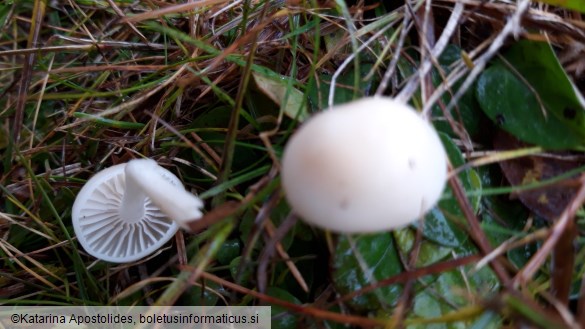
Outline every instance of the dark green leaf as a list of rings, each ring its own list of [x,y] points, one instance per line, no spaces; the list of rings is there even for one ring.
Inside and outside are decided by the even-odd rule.
[[[524,40],[513,46],[506,54],[506,60],[523,76],[526,81],[540,96],[550,115],[554,116],[567,126],[572,131],[582,138],[585,138],[585,101],[567,75],[555,54],[550,44],[547,43]]]
[[[272,304],[271,311],[272,318],[271,321],[271,329],[293,329],[297,328],[298,318],[295,314],[289,312],[288,309],[278,306]],[[285,290],[275,287],[268,287],[266,293],[270,296],[292,303],[296,304],[300,304],[300,301],[295,297]]]
[[[524,141],[551,149],[585,149],[585,115],[583,103],[548,44],[528,41],[523,41],[513,46],[505,57],[511,67],[506,66],[503,62],[498,62],[483,72],[476,84],[476,96],[481,107],[488,117],[505,130]]]
[[[475,136],[479,135],[481,126],[481,120],[483,116],[475,97],[473,88],[469,88],[459,100],[456,107],[452,109],[450,114],[457,123],[462,125],[470,136]],[[461,59],[461,49],[454,45],[448,45],[440,57],[439,61],[445,76],[450,72],[450,65]],[[439,120],[434,120],[433,123],[437,130],[444,132],[452,136],[456,136],[450,125],[443,116],[443,109],[437,104],[433,106],[433,117],[443,117]],[[462,83],[461,80],[454,85],[452,89],[446,92],[441,98],[442,103],[446,106],[450,102],[452,97],[459,89]],[[434,85],[437,86],[443,81],[443,78],[435,68],[432,73],[432,80]]]
[[[240,268],[240,263],[243,257],[239,256],[230,261],[229,268],[232,277],[234,281],[245,286],[247,285],[252,277],[253,273],[253,265],[248,262],[247,266],[242,269],[243,272],[241,274],[237,272]]]
[[[453,197],[439,201],[438,207],[434,207],[424,218],[423,234],[426,238],[439,244],[445,246],[455,247],[462,246],[464,242],[468,240],[468,235],[453,221],[458,219],[463,220],[463,214],[457,201]],[[454,167],[462,166],[465,162],[463,156],[452,140],[445,134],[441,133],[440,136],[449,158]],[[466,191],[472,191],[481,190],[481,183],[476,173],[471,170],[462,172],[459,176]],[[479,205],[479,197],[475,196],[470,199],[471,203],[476,209]],[[450,187],[447,187],[446,191],[451,192]],[[448,194],[452,195],[452,192]]]
[[[350,67],[348,67],[345,73],[340,75],[337,80],[337,84],[334,96],[334,105],[346,103],[354,99],[354,86],[355,71]],[[315,110],[319,110],[327,108],[332,75],[328,74],[321,74],[318,87],[309,88],[309,98]],[[374,78],[367,80],[363,80],[373,67],[373,65],[368,63],[362,63],[360,66],[360,71],[362,84],[359,87],[358,94],[363,96],[370,95]]]
[[[506,196],[493,195],[482,198],[482,207],[484,208],[482,216],[482,227],[492,246],[499,246],[505,241],[513,237],[518,237],[523,234],[522,231],[528,219],[529,214],[526,208],[517,200],[511,200]],[[537,248],[537,244],[528,244],[508,251],[508,259],[518,268],[523,267],[533,254]],[[503,178],[496,165],[483,167],[479,169],[484,187],[496,187],[501,182]]]
[[[473,274],[468,274],[468,270],[454,270],[442,273],[431,283],[421,287],[416,288],[420,291],[415,295],[414,304],[414,314],[419,317],[427,319],[432,318],[438,318],[454,312],[470,305],[469,296],[467,296],[467,291],[481,292],[482,296],[486,296],[500,288],[496,277],[489,268],[485,268]],[[422,328],[459,328],[463,329],[469,327],[470,321],[464,315],[459,322],[413,325],[409,326],[409,329]]]
[[[215,282],[209,281],[205,281],[205,287],[199,284],[191,287],[184,292],[180,299],[182,304],[185,305],[212,306],[216,305],[220,295],[225,292],[223,288]]]
[[[363,288],[379,280],[391,277],[401,272],[402,267],[390,233],[353,236],[343,235],[339,237],[333,258],[333,279],[336,287],[340,294],[347,294]],[[402,288],[398,285],[380,287],[373,292],[355,297],[349,302],[354,308],[365,311],[372,310],[387,309],[392,306],[400,295]]]
[[[240,255],[241,243],[239,239],[232,239],[224,242],[224,243],[217,253],[216,258],[220,264],[227,264],[231,262],[235,258]]]
[[[448,247],[444,247],[431,241],[424,239],[421,243],[416,264],[417,267],[424,267],[438,262],[446,258],[452,254],[453,249]],[[415,239],[415,232],[409,228],[393,231],[393,233],[396,243],[402,254],[406,255],[410,252],[414,245]]]
[[[462,215],[455,201],[449,200],[444,200],[439,203],[439,207],[435,207],[425,216],[423,230],[423,235],[428,239],[444,246],[454,247],[462,245],[467,239],[465,232],[458,227],[452,221],[449,217],[445,216],[443,208],[450,208],[454,211],[450,214]]]

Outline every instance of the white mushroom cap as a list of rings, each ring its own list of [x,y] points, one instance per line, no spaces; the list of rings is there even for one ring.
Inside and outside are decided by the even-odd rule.
[[[281,175],[286,197],[293,210],[309,223],[337,232],[362,233],[393,229],[404,226],[418,219],[437,203],[445,186],[447,174],[447,162],[446,153],[438,135],[432,126],[417,114],[410,106],[389,98],[367,98],[341,105],[317,114],[305,123],[290,139],[284,150]]]
[[[178,178],[170,172],[149,159],[138,159],[102,170],[88,181],[80,191],[74,203],[72,211],[72,221],[77,238],[85,250],[96,258],[117,263],[131,262],[142,258],[154,252],[171,239],[178,229],[178,225],[184,225],[187,221],[197,219],[202,216],[200,209],[203,205],[202,201],[186,191]]]

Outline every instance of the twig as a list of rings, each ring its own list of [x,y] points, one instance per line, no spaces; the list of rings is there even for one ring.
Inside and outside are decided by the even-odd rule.
[[[439,39],[434,46],[429,57],[421,65],[419,75],[413,75],[406,85],[397,97],[397,98],[405,100],[410,99],[417,88],[421,76],[427,75],[433,64],[432,60],[438,58],[442,53],[447,45],[449,40],[454,32],[460,19],[464,9],[464,6],[459,1],[454,7],[448,22]],[[428,115],[428,110],[423,111],[423,115]],[[427,106],[424,108],[431,108]]]
[[[284,307],[302,314],[310,315],[322,319],[329,320],[340,323],[354,325],[362,327],[379,327],[386,324],[386,321],[382,320],[374,319],[337,313],[315,308],[313,307],[295,304],[273,297],[267,295],[251,289],[246,288],[228,281],[209,273],[202,272],[201,277],[215,282],[225,287],[247,295],[249,295],[269,303]],[[193,270],[193,267],[183,266],[182,270]]]
[[[460,99],[471,86],[476,79],[483,71],[489,61],[498,53],[499,49],[503,46],[506,39],[511,35],[517,37],[520,31],[521,21],[522,18],[529,7],[531,1],[527,0],[519,0],[517,6],[516,10],[504,27],[491,44],[486,52],[480,56],[476,62],[474,67],[450,101],[445,111],[446,112],[450,112],[452,108],[456,106]]]
[[[168,14],[180,13],[190,11],[194,9],[229,2],[229,0],[202,0],[195,2],[190,2],[182,4],[177,5],[173,5],[161,9],[150,11],[130,17],[126,16],[121,22],[127,23],[131,23],[138,22],[149,19],[161,17]]]
[[[480,259],[480,255],[471,255],[434,264],[424,267],[402,272],[389,278],[380,280],[377,283],[368,285],[359,290],[349,293],[334,301],[333,303],[338,303],[350,300],[354,298],[365,294],[381,287],[387,286],[399,283],[404,283],[409,281],[418,279],[424,276],[442,273],[454,268],[470,264]]]
[[[295,279],[304,292],[309,293],[309,288],[302,274],[296,266],[294,262],[290,258],[290,257],[280,242],[276,244],[276,249],[279,255],[284,261],[286,265],[289,269],[291,274]],[[264,227],[270,239],[274,238],[275,232],[275,228],[273,223],[269,219]]]
[[[292,228],[296,223],[298,219],[295,215],[291,213],[282,223],[277,230],[274,235],[266,244],[259,258],[259,264],[257,269],[258,279],[258,287],[259,291],[264,292],[267,286],[267,267],[269,263],[269,259],[273,256],[276,246]]]
[[[472,238],[478,246],[481,251],[484,255],[490,254],[492,250],[489,241],[482,230],[478,220],[469,201],[465,195],[465,193],[458,176],[451,176],[449,180],[449,185],[451,186],[454,196],[463,212],[466,219],[470,227],[469,230]],[[490,264],[496,275],[505,287],[509,287],[510,278],[503,265],[495,258]]]
[[[18,92],[14,119],[13,128],[13,137],[15,144],[18,144],[23,123],[25,107],[30,83],[34,68],[34,64],[36,60],[36,53],[30,53],[25,56],[25,58],[20,81],[18,85]],[[36,0],[34,6],[32,14],[32,22],[27,43],[27,47],[29,48],[37,46],[38,41],[43,18],[45,13],[47,2],[46,0]]]
[[[354,52],[347,57],[335,72],[332,77],[330,87],[328,101],[328,108],[333,107],[336,83],[339,76],[349,64],[353,61],[356,56],[372,42],[374,41],[386,32],[386,30],[392,27],[392,25],[389,25],[377,32],[359,47],[356,52]]]
[[[411,27],[410,20],[410,12],[407,10],[405,10],[401,29],[401,33],[398,42],[397,46],[391,61],[377,89],[375,95],[380,96],[384,93],[388,86],[390,80],[394,74],[399,60],[402,48]]]

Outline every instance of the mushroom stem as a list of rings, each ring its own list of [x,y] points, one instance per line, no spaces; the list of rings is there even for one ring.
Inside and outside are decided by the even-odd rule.
[[[144,216],[145,212],[145,203],[147,196],[144,192],[142,188],[135,183],[126,173],[125,178],[125,182],[126,186],[124,192],[122,202],[120,205],[119,214],[121,219],[129,223],[133,223],[138,221]]]
[[[166,179],[157,171],[158,165],[154,160],[148,159],[131,160],[127,165],[125,169],[127,184],[127,188],[132,187],[136,187],[144,192],[155,205],[159,207],[169,218],[173,220],[182,227],[188,229],[188,222],[198,219],[203,215],[199,209],[203,207],[203,203],[199,198],[188,192],[181,186],[176,186]]]

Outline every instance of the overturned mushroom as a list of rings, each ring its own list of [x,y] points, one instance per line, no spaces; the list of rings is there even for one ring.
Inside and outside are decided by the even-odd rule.
[[[87,252],[97,258],[112,262],[121,263],[134,261],[151,254],[172,238],[179,226],[187,227],[187,222],[202,217],[200,209],[204,205],[200,199],[186,191],[178,178],[169,171],[158,165],[155,161],[148,159],[138,159],[102,170],[88,181],[80,191],[74,203],[72,213],[72,221],[77,238]]]

